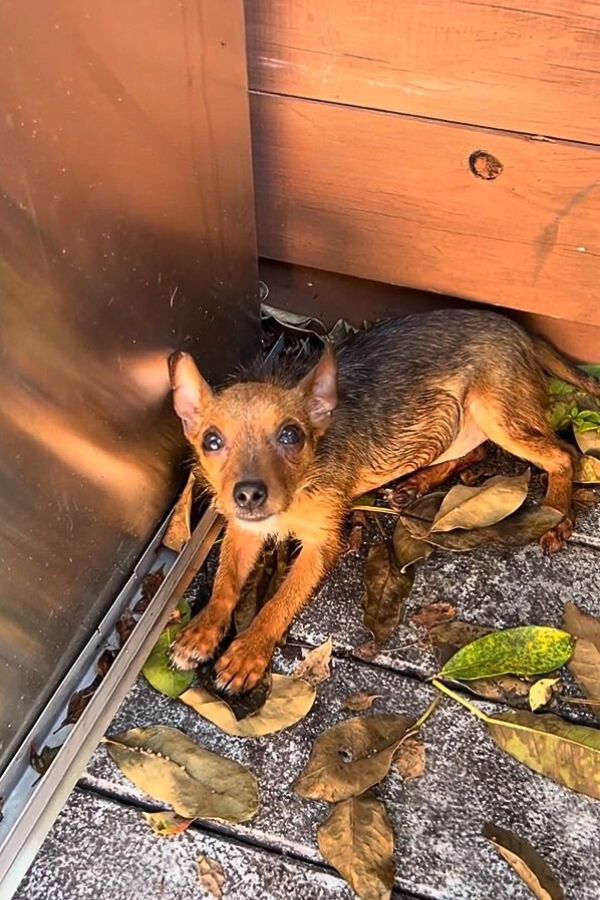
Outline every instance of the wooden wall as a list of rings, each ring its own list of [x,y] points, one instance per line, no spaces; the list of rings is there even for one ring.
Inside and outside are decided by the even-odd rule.
[[[260,255],[277,260],[484,302],[600,328],[600,2],[596,0],[539,0],[527,10],[514,0],[401,0],[247,0],[246,9]]]

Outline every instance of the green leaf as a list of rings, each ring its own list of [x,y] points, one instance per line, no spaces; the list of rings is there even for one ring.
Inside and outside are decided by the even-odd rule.
[[[494,677],[505,674],[524,675],[542,674],[558,669],[569,661],[573,652],[574,638],[566,632],[554,628],[538,626],[524,626],[517,628],[494,632],[484,636],[459,650],[445,665],[440,673],[441,677],[454,680],[471,680]]]
[[[585,364],[578,367],[580,368],[588,374],[593,376],[598,379],[600,379],[600,364]]]
[[[572,790],[600,799],[600,730],[586,726],[573,725],[556,716],[549,714],[538,714],[526,711],[511,711],[497,716],[485,717],[486,726],[492,738],[503,750],[535,772],[539,773]]]
[[[194,679],[194,671],[182,671],[174,669],[171,664],[170,647],[175,638],[184,625],[190,621],[191,611],[188,602],[182,599],[177,608],[180,613],[180,617],[176,624],[170,626],[163,631],[145,664],[142,670],[142,674],[154,689],[167,696],[174,699],[190,687]]]
[[[561,396],[574,393],[574,386],[560,379],[553,377],[549,377],[547,380],[547,387],[550,397]]]

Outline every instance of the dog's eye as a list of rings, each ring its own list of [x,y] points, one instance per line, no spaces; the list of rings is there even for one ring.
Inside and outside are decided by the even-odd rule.
[[[293,424],[289,424],[282,427],[279,432],[277,440],[280,443],[284,445],[296,445],[300,443],[303,437],[301,429],[297,426]]]
[[[224,443],[223,439],[219,433],[215,431],[208,431],[203,435],[202,448],[205,452],[216,452],[222,448]]]

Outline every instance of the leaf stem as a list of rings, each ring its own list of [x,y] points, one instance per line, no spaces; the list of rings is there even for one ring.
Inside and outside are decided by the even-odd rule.
[[[439,705],[441,700],[440,696],[436,696],[419,718],[417,720],[408,733],[411,735],[419,731],[425,723],[435,711]]]
[[[353,505],[352,510],[355,511],[362,511],[380,514],[399,516],[399,512],[387,507],[373,506],[371,505],[361,504],[359,505]]]
[[[478,718],[487,723],[490,721],[490,717],[489,717],[475,706],[463,697],[450,689],[435,678],[431,680],[431,684],[439,690],[439,691],[462,705]]]

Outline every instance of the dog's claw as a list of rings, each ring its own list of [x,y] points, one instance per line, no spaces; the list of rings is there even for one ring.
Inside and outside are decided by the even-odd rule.
[[[182,630],[170,647],[171,664],[177,669],[184,671],[194,669],[200,664],[209,660],[215,655],[226,628],[225,623],[215,624],[202,614]]]
[[[260,681],[269,665],[274,647],[266,641],[262,641],[251,633],[237,638],[218,661],[215,667],[217,673],[216,684],[218,690],[231,694],[236,693],[242,693],[253,689]]]
[[[540,545],[545,555],[550,555],[559,551],[564,548],[568,540],[572,535],[574,526],[571,518],[565,516],[565,519],[552,529],[544,534],[540,539]]]

